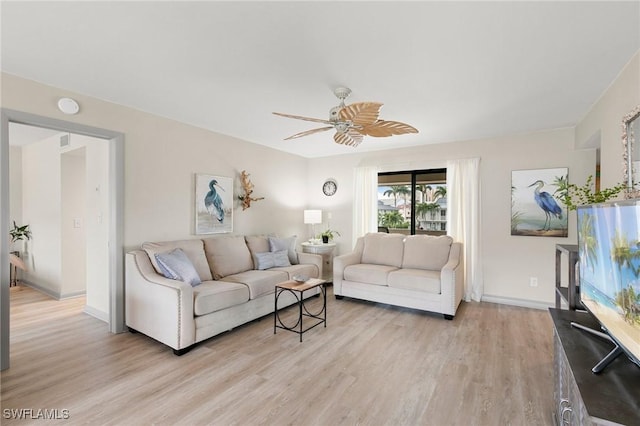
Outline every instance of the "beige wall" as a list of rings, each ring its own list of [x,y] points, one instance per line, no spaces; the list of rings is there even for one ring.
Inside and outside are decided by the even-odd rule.
[[[609,187],[623,181],[622,156],[622,120],[632,109],[640,104],[640,52],[638,52],[620,73],[618,77],[590,110],[576,128],[576,144],[578,148],[589,145],[594,140],[599,141],[601,149],[602,186]]]
[[[314,207],[333,212],[332,226],[343,234],[337,241],[340,253],[351,250],[351,213],[353,209],[353,168],[362,165],[377,165],[386,171],[444,167],[447,160],[477,157],[481,157],[482,227],[481,225],[485,295],[488,300],[535,306],[549,305],[554,301],[555,269],[555,244],[575,243],[575,213],[569,216],[569,238],[528,237],[510,236],[511,193],[511,171],[516,170],[568,167],[570,180],[583,181],[589,173],[595,173],[595,150],[574,151],[574,130],[569,128],[525,135],[434,145],[383,152],[324,158],[312,160],[309,174],[311,201]],[[325,197],[321,191],[321,182],[330,175],[336,177],[341,189],[334,197]],[[529,277],[538,277],[539,287],[529,287]]]
[[[244,212],[237,201],[234,210],[234,234],[250,234],[274,232],[284,235],[303,234],[302,212],[306,202],[306,159],[164,118],[2,73],[2,105],[7,108],[125,133],[125,201],[124,245],[128,249],[139,247],[142,242],[188,238],[193,238],[194,198],[193,191],[194,173],[206,173],[234,177],[236,194],[240,190],[239,173],[246,169],[255,185],[254,196],[266,197]],[[61,96],[71,96],[79,102],[82,111],[74,116],[66,116],[57,110],[56,103]]]
[[[577,127],[544,131],[531,134],[420,147],[309,160],[163,118],[4,74],[2,101],[5,107],[125,133],[125,246],[132,248],[147,240],[163,240],[193,237],[193,174],[198,172],[237,177],[244,168],[250,173],[255,186],[255,195],[267,197],[243,213],[237,205],[234,212],[234,232],[242,234],[277,232],[285,235],[294,233],[306,237],[308,230],[302,223],[302,208],[319,208],[332,215],[331,226],[343,235],[336,240],[340,254],[351,250],[354,167],[376,164],[387,170],[402,170],[443,166],[447,159],[480,157],[482,182],[482,240],[485,292],[488,300],[542,307],[553,303],[555,244],[576,242],[575,213],[569,214],[569,238],[511,237],[510,232],[511,171],[568,166],[570,181],[580,184],[595,171],[596,155],[594,139],[601,138],[603,184],[610,185],[621,177],[620,120],[634,105],[640,103],[637,55],[586,117]],[[64,116],[55,109],[55,101],[62,96],[72,96],[80,102],[82,113],[72,117]],[[320,189],[327,177],[338,180],[338,192],[332,197],[325,197]],[[538,277],[539,287],[529,287],[529,277]]]

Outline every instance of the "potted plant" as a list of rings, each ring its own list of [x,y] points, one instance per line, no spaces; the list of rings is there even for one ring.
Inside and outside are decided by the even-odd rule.
[[[593,176],[590,175],[583,186],[578,186],[574,184],[570,184],[565,180],[559,182],[557,193],[560,200],[566,205],[568,210],[576,210],[578,206],[605,202],[614,197],[627,188],[625,184],[619,183],[612,187],[598,190],[594,190],[593,186]]]
[[[11,237],[11,243],[18,241],[25,240],[31,240],[31,232],[28,224],[23,226],[18,226],[14,219],[13,223],[13,227],[9,233]]]
[[[334,235],[340,236],[340,233],[337,231],[329,229],[323,231],[320,235],[322,239],[325,244],[334,239]]]

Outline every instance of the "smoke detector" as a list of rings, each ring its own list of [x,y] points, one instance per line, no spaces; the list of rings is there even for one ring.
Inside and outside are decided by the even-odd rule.
[[[58,106],[59,110],[65,114],[73,115],[79,112],[79,107],[78,103],[74,100],[70,98],[61,98],[58,102]]]

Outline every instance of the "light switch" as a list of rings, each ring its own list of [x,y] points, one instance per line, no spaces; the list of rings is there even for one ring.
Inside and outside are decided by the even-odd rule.
[[[80,218],[74,218],[73,223],[74,228],[81,228],[82,226],[82,219]]]

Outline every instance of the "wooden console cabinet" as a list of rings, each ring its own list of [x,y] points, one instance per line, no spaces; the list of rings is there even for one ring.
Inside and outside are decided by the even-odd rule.
[[[549,309],[554,325],[554,422],[558,425],[640,425],[640,367],[636,366],[625,355],[620,356],[605,368],[603,372],[597,375],[591,372],[591,368],[597,364],[613,347],[611,343],[596,336],[591,335],[570,325],[574,321],[599,331],[599,324],[590,313],[555,309]]]

